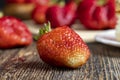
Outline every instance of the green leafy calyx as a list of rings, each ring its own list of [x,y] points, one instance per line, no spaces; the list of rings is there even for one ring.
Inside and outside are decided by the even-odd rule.
[[[39,38],[40,37],[46,33],[50,32],[51,30],[51,26],[50,22],[46,23],[45,22],[44,26],[39,29],[39,35],[37,36],[35,36],[35,40],[38,40]]]

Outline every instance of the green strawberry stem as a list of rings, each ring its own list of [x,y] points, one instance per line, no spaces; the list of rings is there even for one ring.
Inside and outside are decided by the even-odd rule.
[[[42,36],[42,35],[51,31],[51,26],[50,22],[46,23],[45,22],[44,26],[39,29],[39,35],[35,36],[34,39],[36,40],[40,39],[38,38]]]

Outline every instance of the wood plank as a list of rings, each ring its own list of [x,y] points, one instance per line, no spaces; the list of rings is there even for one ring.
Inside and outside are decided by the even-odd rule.
[[[120,49],[115,47],[105,45],[97,43],[89,43],[88,45],[91,51],[91,56],[87,63],[81,67],[77,69],[59,68],[48,65],[43,62],[42,61],[39,57],[37,53],[36,47],[34,42],[33,44],[25,48],[22,48],[10,50],[0,50],[0,58],[1,63],[0,64],[0,68],[1,66],[3,67],[1,71],[0,72],[0,80],[118,80],[119,78],[119,74],[115,74],[117,73],[115,72],[120,73]],[[19,61],[14,61],[10,60],[10,59],[18,56],[21,52],[25,54],[26,56],[29,52],[36,53],[25,57],[27,59],[23,62]],[[6,55],[8,57],[2,60],[5,56]],[[10,53],[9,55],[9,51],[11,51]],[[6,63],[5,65],[2,63]],[[15,55],[16,52],[17,55]],[[3,54],[4,52],[5,54]]]

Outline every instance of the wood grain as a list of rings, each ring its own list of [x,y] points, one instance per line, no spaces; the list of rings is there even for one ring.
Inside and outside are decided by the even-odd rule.
[[[39,57],[37,52],[35,42],[33,42],[30,46],[21,48],[10,49],[6,50],[0,50],[0,80],[119,80],[120,78],[120,48],[109,46],[98,43],[89,43],[88,45],[91,51],[91,56],[87,63],[81,67],[77,69],[59,68],[48,65],[43,62],[42,61]],[[20,56],[24,57],[24,60],[19,59]]]

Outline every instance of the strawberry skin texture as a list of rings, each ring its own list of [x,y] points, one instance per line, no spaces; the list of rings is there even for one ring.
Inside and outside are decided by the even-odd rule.
[[[0,19],[0,48],[5,48],[3,49],[10,48],[11,48],[19,46],[26,46],[30,44],[31,44],[32,40],[32,36],[26,25],[20,21],[15,18],[11,17],[3,17],[1,18]]]
[[[89,51],[88,47],[80,37],[80,36],[67,26],[62,26],[64,27],[59,27],[53,30],[52,31],[45,34],[40,37],[37,43],[37,47],[39,54],[40,58],[45,62],[51,65],[57,66],[60,67],[79,68],[78,67],[83,65],[84,64],[85,64],[88,59],[90,55],[90,51]]]

